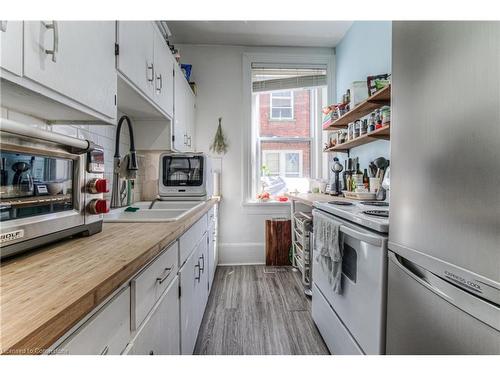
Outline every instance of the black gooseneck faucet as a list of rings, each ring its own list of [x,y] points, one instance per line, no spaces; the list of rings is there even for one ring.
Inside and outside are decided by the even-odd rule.
[[[120,141],[121,128],[124,121],[126,121],[129,130],[130,146],[130,153],[129,153],[127,169],[129,171],[137,171],[138,169],[137,157],[135,148],[133,130],[131,121],[129,117],[124,114],[119,120],[117,126],[115,140],[114,168],[113,171],[112,197],[111,198],[111,208],[115,208],[122,207],[119,184],[120,176],[121,162],[122,162],[119,149]]]

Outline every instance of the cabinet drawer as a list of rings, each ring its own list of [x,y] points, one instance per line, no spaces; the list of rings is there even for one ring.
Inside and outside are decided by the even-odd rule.
[[[137,277],[133,279],[131,283],[132,293],[132,313],[131,326],[132,330],[136,330],[144,320],[149,312],[177,274],[178,268],[178,241],[171,245],[145,268]]]
[[[207,229],[207,216],[206,214],[201,218],[185,233],[180,237],[179,241],[180,251],[180,255],[179,264],[182,266],[189,256],[195,247],[199,242],[203,236]]]
[[[137,355],[176,355],[180,354],[180,322],[179,297],[178,293],[179,281],[178,277],[176,276],[155,306],[151,312],[146,318],[144,324],[141,326],[131,344],[124,352],[124,354]]]
[[[130,338],[130,287],[127,287],[114,297],[100,309],[86,322],[57,348],[57,354],[67,354],[74,355],[87,354],[92,355],[107,354],[120,355],[128,343]]]

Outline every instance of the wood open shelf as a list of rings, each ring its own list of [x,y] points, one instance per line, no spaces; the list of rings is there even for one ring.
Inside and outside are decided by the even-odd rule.
[[[380,139],[389,140],[390,138],[390,123],[370,133],[365,134],[358,137],[354,139],[349,141],[335,146],[324,150],[326,152],[348,152],[351,148],[363,145]]]
[[[367,115],[373,111],[385,105],[390,105],[391,99],[391,85],[388,85],[371,96],[362,102],[339,118],[331,122],[328,126],[322,129],[327,131],[336,130],[347,128],[348,124],[357,120]]]

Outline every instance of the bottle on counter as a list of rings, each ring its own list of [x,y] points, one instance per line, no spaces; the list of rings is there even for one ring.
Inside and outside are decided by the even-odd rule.
[[[356,165],[355,180],[356,178],[356,188],[360,188],[364,186],[363,179],[363,172],[361,172],[359,162],[357,162]]]
[[[369,181],[370,181],[366,167],[364,170],[363,177],[363,184],[365,188],[369,191]]]

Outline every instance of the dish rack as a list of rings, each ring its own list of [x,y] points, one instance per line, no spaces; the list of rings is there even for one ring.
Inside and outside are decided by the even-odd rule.
[[[312,238],[313,224],[313,219],[311,213],[299,212],[295,212],[293,215],[293,231],[292,244],[293,250],[292,265],[300,271],[302,275],[302,284],[306,287],[305,291],[306,295],[310,293],[312,274],[311,269],[312,261],[311,257],[312,251],[310,247],[310,239]]]

